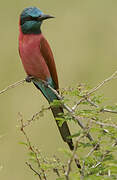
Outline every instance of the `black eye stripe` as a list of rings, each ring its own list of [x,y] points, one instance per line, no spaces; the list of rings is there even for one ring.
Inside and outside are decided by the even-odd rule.
[[[21,25],[22,25],[27,21],[37,21],[38,19],[38,17],[33,17],[29,16],[27,17],[26,17],[22,19],[21,20]]]

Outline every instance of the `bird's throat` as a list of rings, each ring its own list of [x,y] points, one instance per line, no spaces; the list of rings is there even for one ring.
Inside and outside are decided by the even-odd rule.
[[[41,24],[37,23],[34,24],[34,22],[28,22],[22,25],[21,26],[21,30],[23,33],[24,34],[40,34],[41,32],[41,27],[40,29]]]

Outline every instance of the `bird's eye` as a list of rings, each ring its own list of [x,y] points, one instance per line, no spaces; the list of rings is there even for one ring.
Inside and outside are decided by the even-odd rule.
[[[33,17],[29,16],[24,18],[21,20],[21,25],[22,25],[27,21],[37,21],[38,19],[38,17]]]

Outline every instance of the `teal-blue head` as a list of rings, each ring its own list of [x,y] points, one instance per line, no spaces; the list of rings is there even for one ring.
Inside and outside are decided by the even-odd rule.
[[[21,29],[24,34],[39,34],[41,33],[41,29],[40,28],[43,21],[44,20],[51,18],[55,18],[52,16],[44,14],[41,10],[35,7],[28,7],[30,8],[25,8],[21,14],[20,17],[20,23]]]

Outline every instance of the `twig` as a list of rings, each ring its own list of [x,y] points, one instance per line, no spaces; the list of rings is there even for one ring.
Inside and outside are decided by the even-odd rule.
[[[117,71],[115,71],[111,76],[100,83],[95,87],[93,88],[88,92],[84,95],[83,96],[73,107],[72,109],[74,112],[78,105],[80,105],[83,101],[87,100],[87,99],[91,94],[95,92],[104,85],[108,82],[112,80],[113,79],[117,78],[116,75],[117,75]],[[110,111],[105,111],[105,112],[109,112]],[[92,104],[96,107],[94,104],[94,103]],[[111,111],[113,114],[114,112]]]
[[[26,161],[26,165],[37,175],[38,175],[39,179],[42,180],[41,176],[32,166],[32,165],[27,162]]]
[[[117,111],[116,111],[109,109],[104,108],[100,109],[100,112],[105,112],[117,114]],[[101,108],[89,98],[85,99],[93,106],[97,108]]]
[[[87,95],[88,96],[95,92],[96,91],[105,84],[113,79],[115,79],[116,74],[117,76],[117,71],[115,71],[112,75],[100,83],[95,87],[88,92]]]
[[[109,168],[108,173],[109,178],[111,176],[111,172]]]
[[[78,146],[78,144],[81,138],[85,137],[84,136],[80,136],[77,140],[75,144],[75,146],[71,157],[69,161],[68,160],[67,169],[65,173],[66,180],[69,180],[69,175],[71,171],[71,167],[72,163],[75,158],[76,153]],[[81,167],[79,162],[79,164],[80,169]]]
[[[102,109],[101,108],[100,112],[106,112],[110,113],[117,114],[117,111],[112,110],[108,109],[104,109],[106,108]]]
[[[85,160],[83,160],[83,165],[81,171],[81,180],[83,180],[85,175]]]
[[[79,105],[87,98],[85,97],[81,98],[72,108],[72,111],[75,111],[78,105]]]
[[[96,149],[97,151],[97,147],[98,149],[100,144],[98,142],[90,151],[87,155],[86,158],[88,158]]]
[[[60,176],[59,172],[57,168],[53,168],[53,173],[54,171],[59,178]]]
[[[99,125],[103,126],[112,127],[117,129],[117,126],[113,124],[103,123],[99,121],[94,121],[96,120],[92,118],[91,121],[92,122]]]
[[[116,141],[112,144],[112,148],[113,147],[117,146],[117,139],[114,140]]]
[[[73,114],[72,115],[73,119],[75,119],[79,125],[84,131],[86,128],[81,122],[78,117]],[[94,141],[93,137],[91,136],[89,132],[88,133],[87,131],[86,136],[90,141]]]
[[[31,144],[30,140],[25,131],[24,128],[25,127],[23,122],[23,118],[21,113],[19,113],[21,124],[21,132],[23,133],[25,137],[27,142],[27,146],[31,152],[32,151],[34,153],[38,166],[39,169],[41,170],[43,177],[44,180],[47,180],[45,172],[43,169],[42,167],[41,169],[41,165],[38,157],[38,151],[34,149],[34,148]]]
[[[59,100],[62,100],[63,98],[59,93],[48,84],[45,82],[43,82],[47,84],[45,85],[50,89],[51,89],[53,93],[57,96]]]
[[[95,168],[101,164],[103,162],[101,161],[99,162],[95,165],[94,165],[90,168]]]
[[[57,168],[58,167],[53,168],[53,170],[56,174],[59,178],[60,176],[60,172],[58,171],[62,170],[63,174],[65,173],[65,166],[62,162],[61,164],[61,160],[57,157],[56,156],[56,155],[53,156],[55,160],[54,163],[56,161],[59,166],[61,166],[61,169]]]
[[[24,79],[19,81],[18,81],[11,85],[10,85],[4,89],[0,91],[0,95],[1,94],[9,90],[18,86],[22,84],[27,80]]]
[[[34,115],[33,113],[32,117],[28,120],[25,122],[27,123],[23,123],[23,128],[29,126],[33,121],[34,123],[34,121],[39,115],[45,111],[50,109],[50,107],[46,107],[48,108],[42,108],[38,113],[37,111]]]
[[[89,98],[86,99],[87,101],[88,102],[92,105],[91,106],[97,107],[95,108],[99,108],[100,107]]]
[[[111,152],[110,151],[106,151],[103,155],[101,160],[95,165],[94,165],[90,168],[95,168],[101,164],[106,156],[107,155]]]
[[[65,172],[65,165],[62,165],[62,170],[65,175],[66,170]]]

